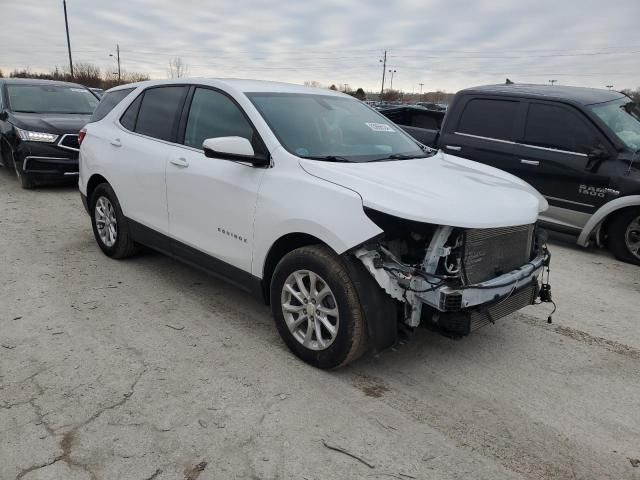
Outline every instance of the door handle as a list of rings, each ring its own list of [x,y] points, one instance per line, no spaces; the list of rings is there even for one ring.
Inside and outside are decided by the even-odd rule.
[[[461,151],[462,149],[462,147],[461,146],[447,145],[445,147],[450,150],[457,151]]]
[[[535,160],[520,159],[520,162],[523,164],[535,166],[538,166],[540,162]]]
[[[188,167],[189,164],[185,157],[178,157],[180,158],[175,158],[170,160],[170,163],[179,167],[185,168]]]
[[[115,139],[110,140],[111,145],[115,146],[116,147],[121,147],[122,145],[121,140],[119,138],[115,138]]]

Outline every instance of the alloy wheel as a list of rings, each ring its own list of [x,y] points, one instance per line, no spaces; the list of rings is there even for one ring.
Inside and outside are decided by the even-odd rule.
[[[297,270],[290,274],[284,283],[281,294],[281,306],[285,321],[293,337],[306,348],[317,351],[327,349],[334,341],[337,335],[339,326],[339,313],[335,295],[322,277],[309,270]]]
[[[116,243],[118,231],[117,224],[117,220],[115,214],[115,210],[112,204],[108,198],[102,196],[98,198],[95,207],[95,218],[96,226],[100,239],[106,247],[111,247]]]
[[[625,235],[625,242],[626,246],[631,254],[640,260],[640,216],[633,219],[629,224],[626,230]]]

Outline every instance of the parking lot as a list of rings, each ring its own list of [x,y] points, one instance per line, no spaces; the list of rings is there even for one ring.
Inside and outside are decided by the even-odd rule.
[[[2,168],[0,180],[0,479],[49,479],[327,479],[332,478],[472,479],[640,479],[640,345],[639,316],[640,268],[616,261],[607,251],[578,249],[569,238],[553,236],[551,282],[558,309],[550,326],[546,321],[550,305],[532,306],[457,342],[420,329],[409,343],[375,357],[369,355],[342,370],[330,372],[314,369],[294,357],[280,340],[267,307],[233,287],[151,251],[125,261],[114,261],[101,254],[74,186],[21,190],[14,176]]]

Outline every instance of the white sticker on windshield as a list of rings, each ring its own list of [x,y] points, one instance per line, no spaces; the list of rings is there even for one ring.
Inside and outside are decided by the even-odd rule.
[[[391,128],[388,124],[374,123],[367,122],[366,125],[372,130],[378,132],[388,132],[395,133],[395,130]]]

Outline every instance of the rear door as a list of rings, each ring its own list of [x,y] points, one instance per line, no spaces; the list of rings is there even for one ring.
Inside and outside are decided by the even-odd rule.
[[[172,85],[148,88],[130,105],[120,119],[121,129],[116,131],[110,142],[112,153],[111,172],[116,178],[112,181],[126,217],[165,235],[169,232],[165,176],[167,159],[173,143],[176,139],[179,121],[188,87]]]
[[[235,136],[246,138],[251,142],[256,152],[268,153],[252,124],[239,105],[227,94],[217,89],[206,87],[196,87],[190,94],[181,129],[182,145],[173,147],[167,163],[167,187],[170,235],[179,242],[173,247],[176,254],[197,264],[208,262],[205,266],[232,280],[237,273],[234,267],[250,273],[253,247],[253,223],[259,185],[267,170],[255,167],[247,163],[205,157],[202,147],[203,141],[208,138]]]
[[[442,131],[440,144],[445,152],[454,155],[480,162],[508,171],[514,163],[514,141],[520,117],[520,100],[502,97],[473,97],[466,98],[456,104],[456,111],[447,113],[452,118],[457,118],[457,122],[444,122],[446,131]]]
[[[551,207],[546,214],[554,222],[573,229],[582,228],[591,214],[611,198],[607,192],[611,181],[604,168],[594,172],[585,169],[589,160],[587,153],[600,146],[609,149],[606,139],[591,122],[575,107],[555,102],[536,101],[530,100],[526,109],[526,121],[521,132],[516,146],[519,174],[546,197]]]

